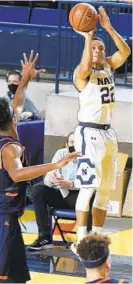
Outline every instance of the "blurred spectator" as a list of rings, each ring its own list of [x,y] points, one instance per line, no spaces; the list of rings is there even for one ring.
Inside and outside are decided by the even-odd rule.
[[[86,280],[87,280],[86,284],[93,283],[128,283],[130,282],[123,280],[125,279],[120,279],[118,280],[114,278],[110,278],[109,274],[110,274],[111,265],[111,261],[109,249],[109,244],[110,246],[111,242],[108,236],[97,234],[90,234],[82,239],[77,248],[77,252],[81,262],[84,267],[86,271]]]
[[[13,99],[16,92],[18,86],[21,80],[21,74],[19,70],[11,70],[7,75],[7,82],[9,91],[7,93],[10,103]],[[32,120],[39,120],[40,118],[39,114],[35,106],[32,101],[28,98],[26,98],[24,107],[20,117],[20,121],[29,119]]]
[[[77,160],[73,160],[65,167],[60,169],[60,172],[55,171],[49,172],[46,176],[44,180],[44,184],[39,184],[34,186],[32,195],[38,229],[39,232],[37,240],[35,240],[33,244],[29,245],[29,248],[35,250],[47,249],[52,247],[52,243],[51,230],[49,222],[48,213],[48,206],[52,207],[56,209],[70,209],[75,210],[75,205],[79,190],[76,187],[74,183],[77,165]],[[66,148],[58,150],[55,154],[52,160],[53,163],[58,161],[62,157],[69,153],[74,151],[74,134],[72,131],[67,137]],[[92,223],[91,208],[90,210],[88,218],[88,231],[91,231]],[[90,204],[90,209],[94,200],[94,196],[93,194]]]

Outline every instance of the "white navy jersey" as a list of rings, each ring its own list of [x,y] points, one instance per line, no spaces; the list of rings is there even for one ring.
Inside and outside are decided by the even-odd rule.
[[[79,94],[79,98],[80,108],[78,114],[78,120],[81,122],[90,122],[100,124],[109,124],[111,123],[113,108],[114,110],[114,103],[115,99],[114,94],[114,84],[113,75],[111,71],[111,69],[108,63],[105,63],[103,69],[99,70],[93,69],[91,75],[89,76],[89,80],[86,86]]]

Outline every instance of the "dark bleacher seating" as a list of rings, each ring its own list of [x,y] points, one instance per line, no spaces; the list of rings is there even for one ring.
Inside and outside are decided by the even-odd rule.
[[[27,7],[3,6],[0,5],[0,39],[1,43],[0,52],[0,66],[12,68],[20,68],[20,60],[24,51],[29,54],[30,50],[32,49],[40,54],[37,68],[44,68],[52,72],[56,70],[58,49],[60,52],[60,70],[64,72],[69,71],[69,76],[71,76],[73,70],[80,60],[84,44],[83,38],[76,33],[70,28],[67,17],[67,9],[62,9],[61,24],[61,32],[59,36],[58,26],[60,17],[58,9],[44,8],[31,8]],[[116,29],[128,42],[130,44],[129,38],[131,35],[132,24],[131,23],[131,15],[130,10],[126,13],[118,13],[118,8],[107,9],[112,24]],[[108,56],[116,51],[116,48],[111,38],[104,29],[103,30],[98,22],[96,35],[104,39]],[[58,39],[60,35],[60,48]],[[3,23],[5,22],[11,22],[9,23]],[[27,25],[28,22],[31,25]]]
[[[24,23],[22,24],[27,23],[25,24],[29,23],[30,9],[29,7],[24,7],[8,6],[0,6],[0,22],[7,22],[20,23]]]
[[[32,11],[31,15],[30,24],[45,25],[53,25],[58,26],[59,22],[59,10],[57,9],[38,8],[33,8]],[[62,17],[61,21],[62,25],[66,25],[67,19],[67,14],[65,10],[64,9],[62,13]]]
[[[29,8],[30,3],[29,2],[31,1],[20,1],[16,0],[18,1],[14,0],[16,1],[0,1],[0,5],[4,6],[2,5],[15,6],[28,6]]]
[[[42,0],[40,1],[30,1],[30,4],[32,8],[35,7],[45,8],[49,8],[53,9],[58,8],[58,1],[45,1],[47,0],[43,1]]]
[[[28,56],[32,48],[35,52],[39,52],[39,29],[34,27],[31,27],[20,24],[16,24],[10,23],[11,24],[5,23],[0,23],[0,30],[3,32],[0,32],[0,66],[6,66],[12,68],[21,68],[20,59],[21,61],[24,50]]]
[[[118,13],[111,13],[109,14],[110,20],[113,26],[121,35],[121,36],[125,37],[129,37],[128,38],[132,35],[132,14],[122,13],[116,14]]]

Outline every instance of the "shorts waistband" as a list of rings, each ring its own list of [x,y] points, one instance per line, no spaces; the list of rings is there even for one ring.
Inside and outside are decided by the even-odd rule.
[[[107,130],[112,127],[111,126],[110,124],[99,124],[88,122],[79,122],[79,126],[93,128],[98,129]]]

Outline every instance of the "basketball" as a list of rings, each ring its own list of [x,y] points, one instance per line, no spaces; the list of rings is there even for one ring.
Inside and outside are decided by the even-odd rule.
[[[94,29],[95,29],[98,20],[98,16],[97,12],[93,6],[89,4],[85,3],[80,3],[76,5],[70,10],[69,17],[69,19],[71,26],[75,29],[79,31],[86,32],[88,32]]]

